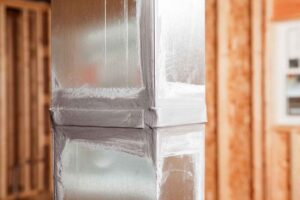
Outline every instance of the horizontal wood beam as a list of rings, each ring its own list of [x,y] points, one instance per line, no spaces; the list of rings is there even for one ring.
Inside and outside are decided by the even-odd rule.
[[[50,5],[46,3],[38,2],[32,2],[21,0],[0,0],[0,4],[2,4],[9,8],[25,9],[34,10],[46,10],[50,9]]]

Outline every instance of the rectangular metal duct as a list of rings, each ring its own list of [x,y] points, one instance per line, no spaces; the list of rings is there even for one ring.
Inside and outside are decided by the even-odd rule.
[[[205,13],[204,0],[89,0],[52,0],[52,37],[53,93],[51,110],[55,148],[55,200],[92,200],[96,199],[115,200],[199,200],[203,200],[204,158],[204,124],[206,120],[205,93],[205,43],[204,39]]]

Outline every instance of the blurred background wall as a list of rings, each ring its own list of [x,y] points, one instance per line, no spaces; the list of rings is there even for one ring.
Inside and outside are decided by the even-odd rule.
[[[273,23],[300,19],[300,0],[206,0],[206,25],[207,29],[206,42],[207,91],[208,119],[206,141],[206,200],[289,200],[300,200],[300,124],[286,125],[278,125],[271,119],[274,114],[272,93],[276,86],[272,80],[272,70],[277,66],[269,64],[273,61],[271,36]],[[50,10],[51,6],[49,2],[17,0],[0,0],[0,199],[47,199],[51,197],[52,190],[51,159],[51,138],[48,113],[50,97]]]
[[[260,200],[264,199],[275,200],[300,199],[300,170],[299,161],[300,157],[299,120],[292,125],[275,123],[273,119],[278,99],[273,98],[272,93],[276,91],[281,83],[273,74],[276,68],[283,68],[287,66],[279,66],[272,51],[279,47],[273,44],[272,35],[275,26],[299,19],[300,13],[300,0],[207,0],[206,14],[207,40],[206,58],[207,76],[207,93],[208,115],[206,151],[206,199],[210,200],[223,199],[234,200],[238,199],[244,200],[251,199]],[[281,96],[286,95],[283,90]],[[296,37],[300,37],[299,33]]]
[[[50,171],[51,165],[51,139],[49,119],[50,81],[50,50],[49,46],[50,42],[50,8],[49,4],[43,3],[33,3],[28,1],[10,0],[0,0],[0,115],[0,199],[17,199],[36,195],[43,191],[49,190],[52,184]]]

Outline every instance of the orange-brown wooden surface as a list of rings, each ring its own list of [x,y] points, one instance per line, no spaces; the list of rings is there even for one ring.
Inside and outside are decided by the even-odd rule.
[[[1,143],[0,148],[0,161],[0,199],[6,197],[7,193],[7,173],[6,169],[7,163],[7,152],[8,146],[6,141],[8,136],[7,133],[7,125],[6,110],[7,102],[6,98],[0,98],[0,141],[4,141],[5,142],[0,142]],[[6,34],[4,31],[0,31],[0,96],[5,96],[7,88],[6,81],[7,76],[6,57]],[[4,29],[6,25],[6,17],[5,12],[6,8],[4,5],[0,5],[0,30]]]
[[[270,93],[273,86],[269,79],[274,66],[269,65],[272,57],[269,53],[271,48],[270,36],[272,32],[271,26],[274,19],[274,14],[283,13],[289,8],[289,13],[295,15],[300,12],[298,5],[300,1],[294,1],[294,7],[290,10],[291,0],[283,0],[278,3],[271,0],[230,0],[226,1],[216,0],[206,0],[206,56],[208,121],[206,132],[206,199],[229,200],[277,200],[293,200],[300,199],[300,181],[299,136],[300,125],[291,127],[276,127],[271,121],[273,110],[271,106],[272,99]],[[291,19],[289,15],[280,19]]]
[[[218,46],[219,50],[218,55],[218,101],[218,147],[219,161],[218,165],[219,173],[219,199],[251,199],[252,181],[251,152],[251,42],[251,29],[250,0],[232,0],[230,1],[219,1],[218,10]]]
[[[217,95],[216,86],[217,78],[216,74],[217,60],[217,29],[216,8],[217,4],[216,0],[207,0],[206,3],[206,45],[206,76],[207,82],[206,86],[209,93],[207,93],[208,116],[208,122],[206,128],[206,174],[205,183],[206,187],[205,194],[207,200],[217,200],[217,179],[218,181],[217,174],[217,117],[216,100]]]
[[[274,5],[273,18],[276,20],[283,20],[296,19],[300,19],[300,11],[299,13],[300,7],[300,1],[298,0],[274,0]]]
[[[50,51],[49,42],[44,43],[44,41],[49,40],[49,31],[44,32],[43,27],[48,26],[49,10],[50,5],[17,0],[0,0],[0,93],[0,199],[20,199],[37,195],[42,192],[49,192],[51,188],[49,183],[50,165],[50,147],[49,136],[50,128],[47,124],[48,114],[49,98],[49,81],[49,60],[50,53],[44,53],[44,51]]]

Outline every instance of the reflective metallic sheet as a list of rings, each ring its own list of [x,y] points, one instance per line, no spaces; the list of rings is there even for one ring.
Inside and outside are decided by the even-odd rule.
[[[118,151],[110,150],[103,148],[103,146],[90,144],[86,141],[79,141],[73,140],[67,142],[62,154],[62,183],[64,188],[65,200],[137,200],[155,200],[155,171],[152,163],[149,159]]]
[[[176,82],[194,84],[204,84],[204,71],[201,70],[204,60],[204,56],[202,56],[204,49],[203,41],[204,33],[204,29],[203,25],[204,19],[201,14],[204,5],[202,0],[156,0],[155,11],[155,15],[156,39],[155,43],[156,49],[156,55],[155,53],[157,76],[159,77],[158,82],[159,80],[158,87],[166,81],[171,82]]]
[[[163,128],[159,128],[156,133],[157,143],[156,151],[157,153],[157,169],[156,169],[158,176],[158,200],[204,200],[204,144],[205,138],[203,125],[189,125],[187,126],[183,126]]]
[[[97,128],[87,127],[57,127],[55,130],[55,153],[56,200],[159,200],[203,200],[204,160],[204,129],[203,125],[190,125],[186,126],[152,129]]]
[[[52,0],[52,17],[53,70],[55,87],[53,91],[52,112],[55,148],[55,200],[204,200],[204,124],[206,120],[204,74],[204,19],[205,11],[204,0]]]
[[[58,79],[56,80],[61,88],[92,87],[142,87],[142,80],[140,58],[139,30],[138,3],[134,0],[52,0],[52,32],[53,58],[54,76]]]

